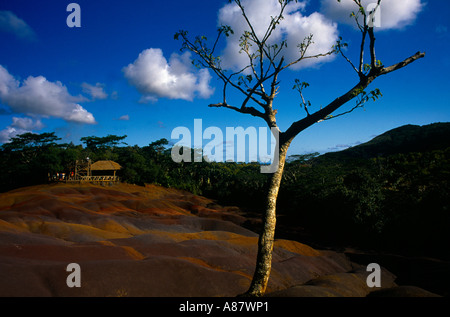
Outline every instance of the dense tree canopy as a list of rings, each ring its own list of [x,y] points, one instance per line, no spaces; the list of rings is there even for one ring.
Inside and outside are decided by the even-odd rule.
[[[351,151],[320,156],[316,153],[304,155],[293,155],[288,158],[279,197],[278,205],[281,228],[276,236],[282,237],[290,234],[289,230],[282,230],[296,223],[301,225],[311,234],[325,243],[377,248],[421,254],[445,256],[446,242],[450,238],[448,230],[450,223],[450,148],[441,142],[438,147],[418,151],[410,150],[399,154],[392,150],[386,155],[366,157],[368,148],[365,144]],[[264,198],[270,176],[260,173],[260,166],[256,163],[211,162],[185,163],[176,163],[171,159],[169,142],[165,139],[157,140],[144,147],[124,145],[118,142],[104,143],[94,151],[87,146],[56,143],[60,140],[54,133],[26,134],[18,136],[0,148],[0,163],[2,170],[0,182],[2,191],[29,185],[48,183],[55,173],[73,171],[76,160],[84,160],[89,156],[94,161],[102,159],[114,159],[123,167],[119,174],[123,182],[141,185],[149,183],[186,190],[212,198],[225,205],[237,205],[248,212],[259,214],[264,210]],[[422,149],[429,142],[425,138],[422,142],[415,142],[414,147]],[[108,136],[109,140],[123,141],[126,137]],[[379,148],[381,144],[372,141],[372,148]],[[365,150],[364,155],[346,154],[359,152]],[[439,136],[432,134],[434,140]]]

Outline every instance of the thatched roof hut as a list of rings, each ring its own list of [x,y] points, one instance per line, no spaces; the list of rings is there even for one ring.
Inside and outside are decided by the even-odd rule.
[[[120,170],[122,167],[117,163],[113,161],[105,160],[101,160],[103,161],[98,161],[90,165],[90,176],[104,176],[109,175],[116,176],[116,171]]]
[[[105,160],[101,160],[103,161],[98,161],[94,163],[90,166],[91,171],[116,171],[121,169],[122,167],[117,163],[113,161]]]

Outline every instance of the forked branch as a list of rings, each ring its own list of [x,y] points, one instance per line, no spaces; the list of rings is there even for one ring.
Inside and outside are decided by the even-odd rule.
[[[319,121],[327,118],[331,114],[349,101],[360,95],[376,78],[402,68],[421,58],[425,57],[425,53],[421,52],[417,52],[416,54],[402,61],[391,66],[372,69],[370,73],[362,78],[354,87],[344,94],[334,100],[325,107],[306,117],[293,123],[283,134],[283,140],[291,140],[302,131]]]

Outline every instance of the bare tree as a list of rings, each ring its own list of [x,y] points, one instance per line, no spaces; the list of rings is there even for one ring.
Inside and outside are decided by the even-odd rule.
[[[375,11],[366,12],[360,0],[353,0],[358,9],[352,14],[361,33],[361,42],[359,48],[359,60],[354,64],[345,53],[347,45],[341,39],[328,51],[314,55],[309,55],[308,50],[313,43],[313,35],[308,36],[299,45],[298,58],[292,61],[286,61],[283,53],[287,45],[285,40],[272,45],[269,40],[282,20],[287,5],[294,0],[278,0],[280,5],[278,14],[273,16],[263,36],[258,35],[248,17],[244,7],[240,0],[233,1],[239,7],[248,29],[240,37],[240,53],[248,56],[248,64],[238,71],[223,70],[221,58],[216,52],[220,39],[233,33],[231,26],[223,26],[218,29],[217,37],[211,47],[204,35],[189,39],[187,31],[181,31],[175,34],[175,39],[182,39],[182,50],[188,50],[196,54],[194,62],[197,66],[209,69],[223,82],[223,97],[221,102],[209,105],[209,107],[220,107],[261,118],[266,122],[268,127],[276,129],[279,133],[278,148],[278,169],[271,175],[262,230],[259,236],[256,266],[252,282],[244,296],[262,296],[265,292],[270,275],[276,223],[276,203],[285,164],[286,154],[291,143],[299,133],[316,123],[346,114],[362,106],[368,101],[377,99],[382,93],[377,89],[366,93],[366,88],[378,77],[400,69],[425,56],[421,51],[391,66],[385,66],[376,58],[374,26],[370,19]],[[311,103],[304,98],[303,91],[309,84],[295,79],[294,89],[299,92],[300,104],[307,114],[301,119],[294,122],[283,133],[278,127],[276,119],[277,110],[273,106],[279,87],[279,75],[285,70],[308,59],[318,59],[333,54],[340,54],[358,76],[358,82],[347,91],[319,110],[311,112]],[[243,101],[238,105],[233,105],[226,102],[229,88],[231,88],[243,94]],[[331,115],[348,102],[355,99],[355,104],[350,110]],[[365,64],[366,51],[368,46],[370,62]],[[378,0],[377,9],[382,0]]]

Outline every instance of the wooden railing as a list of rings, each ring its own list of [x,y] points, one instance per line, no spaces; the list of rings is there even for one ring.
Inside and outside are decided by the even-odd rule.
[[[71,178],[66,181],[70,182],[91,183],[117,183],[120,181],[118,176],[78,176],[80,177]]]

